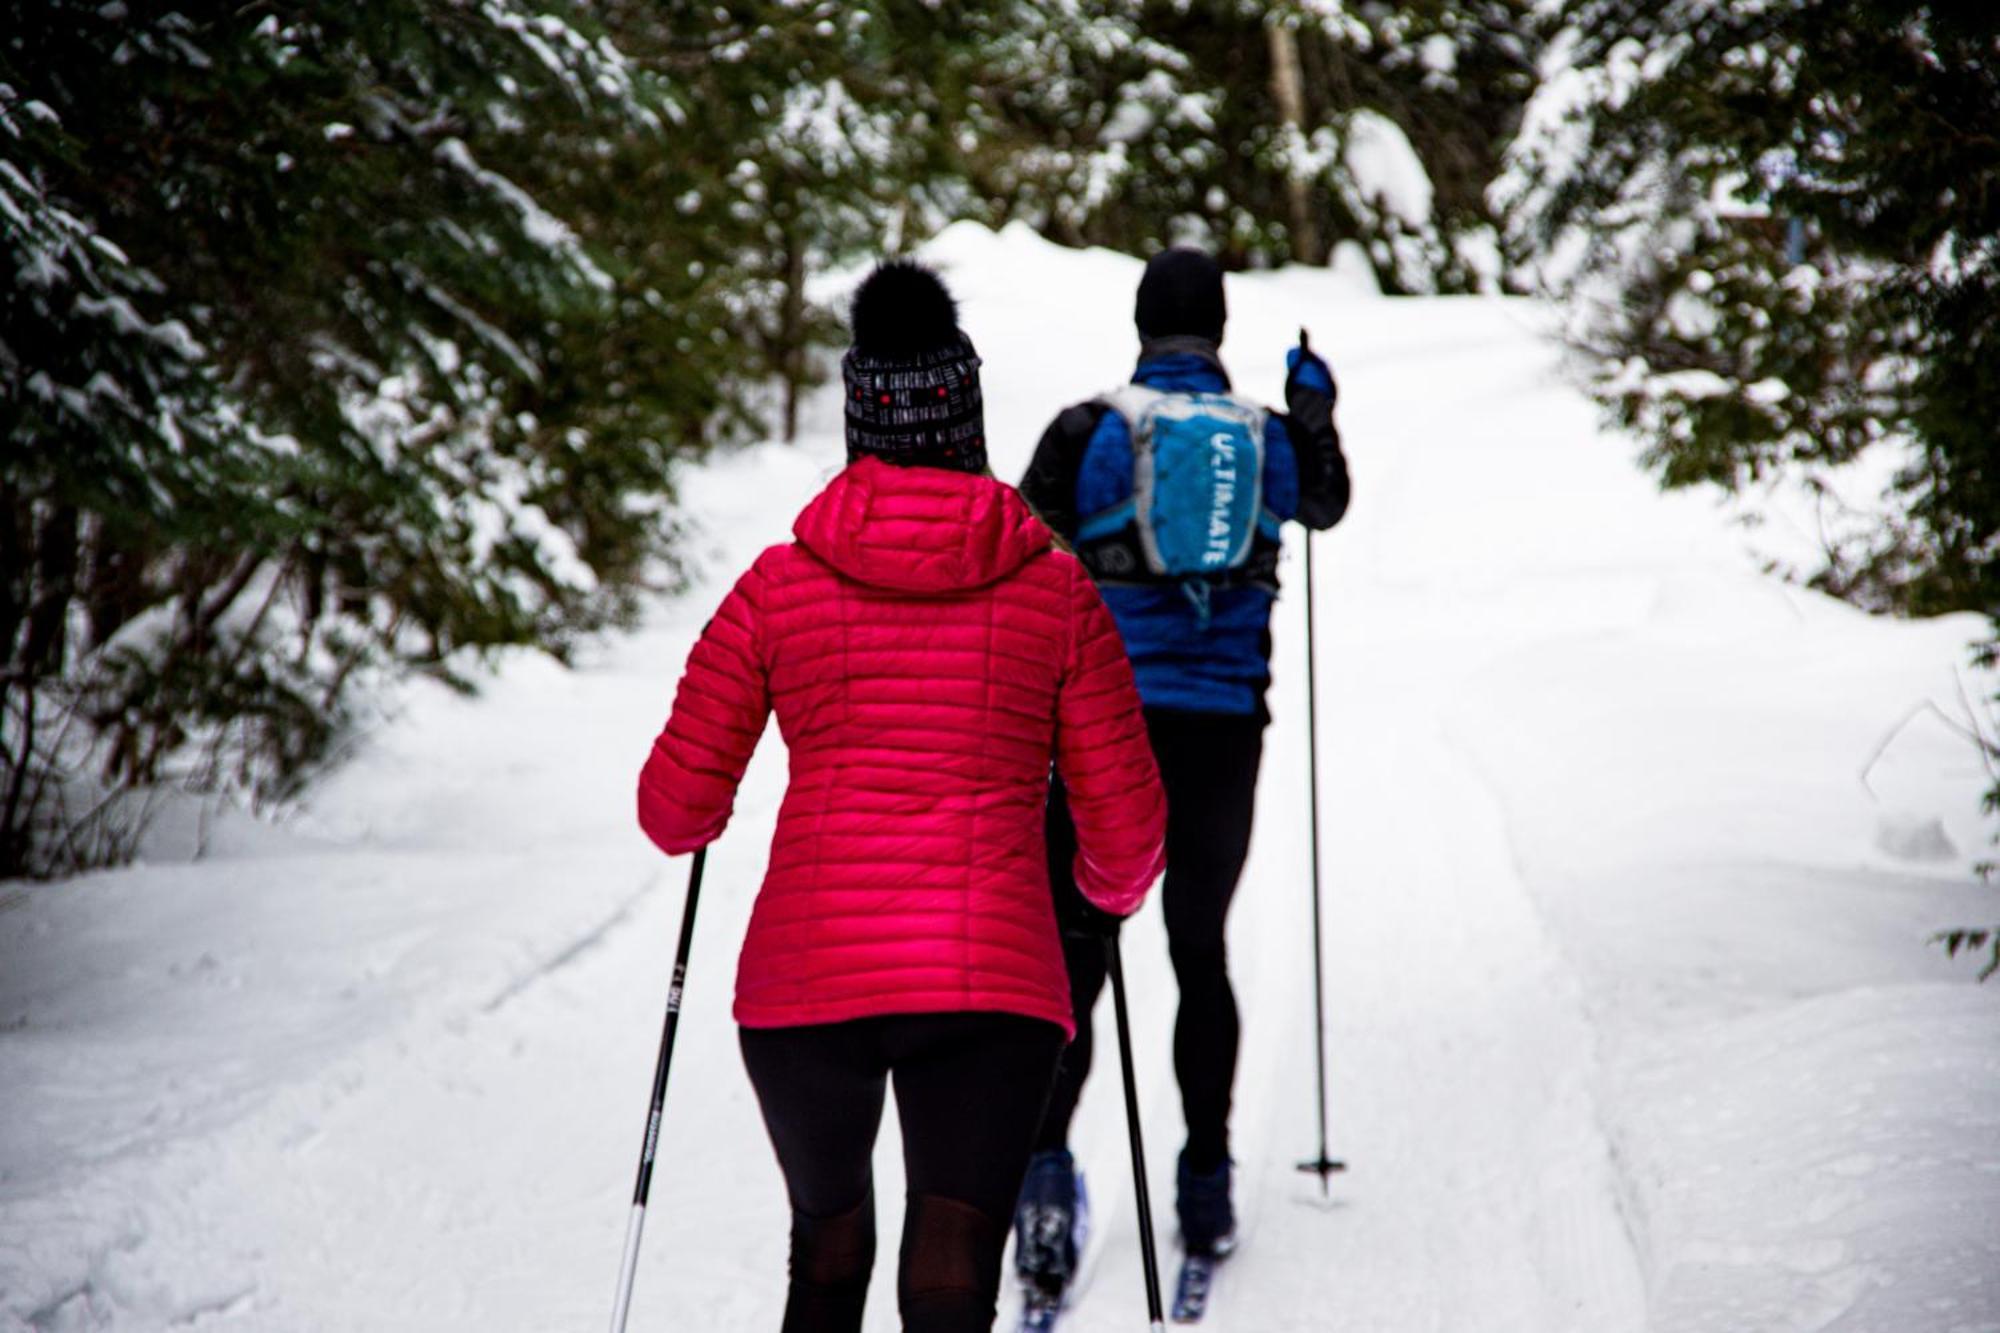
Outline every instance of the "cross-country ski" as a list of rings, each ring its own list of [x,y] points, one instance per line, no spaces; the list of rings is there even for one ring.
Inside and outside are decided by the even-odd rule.
[[[1052,1294],[1037,1286],[1028,1286],[1023,1289],[1021,1315],[1017,1326],[1021,1333],[1051,1333],[1056,1328],[1063,1309],[1064,1302],[1061,1293]]]
[[[1176,1324],[1192,1324],[1201,1322],[1207,1313],[1216,1274],[1221,1261],[1217,1255],[1186,1255],[1182,1259],[1175,1282],[1170,1315]]]

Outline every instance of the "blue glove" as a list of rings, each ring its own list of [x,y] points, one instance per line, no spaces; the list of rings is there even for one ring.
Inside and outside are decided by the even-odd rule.
[[[1287,350],[1286,358],[1287,374],[1286,389],[1288,398],[1294,385],[1330,397],[1335,393],[1331,369],[1324,360],[1302,343]]]

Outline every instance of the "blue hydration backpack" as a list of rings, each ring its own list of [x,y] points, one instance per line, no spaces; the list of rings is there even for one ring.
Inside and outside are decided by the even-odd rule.
[[[1171,393],[1132,383],[1103,396],[1102,401],[1125,420],[1132,442],[1135,481],[1131,500],[1081,520],[1078,547],[1094,547],[1089,563],[1097,576],[1120,581],[1225,582],[1248,564],[1259,528],[1275,536],[1278,524],[1263,504],[1266,410],[1216,392]]]

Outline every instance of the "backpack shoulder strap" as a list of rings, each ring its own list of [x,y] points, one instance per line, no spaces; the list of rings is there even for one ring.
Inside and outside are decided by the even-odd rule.
[[[1144,560],[1133,525],[1136,513],[1135,496],[1128,494],[1122,501],[1094,513],[1078,515],[1077,552],[1094,579],[1101,583],[1123,582],[1145,577]],[[1136,482],[1151,442],[1147,430],[1148,413],[1166,394],[1143,384],[1125,383],[1092,399],[1089,405],[1100,412],[1115,412],[1125,425],[1132,454]]]
[[[1165,392],[1139,383],[1126,383],[1105,393],[1097,400],[1123,417],[1137,447],[1140,424],[1147,412],[1161,400],[1170,396]]]

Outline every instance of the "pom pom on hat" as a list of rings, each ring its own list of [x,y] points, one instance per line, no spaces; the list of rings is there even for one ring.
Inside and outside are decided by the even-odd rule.
[[[863,355],[878,360],[909,360],[957,346],[964,338],[957,325],[957,304],[934,272],[910,260],[900,259],[883,262],[863,281],[852,301],[850,312],[854,348]]]

